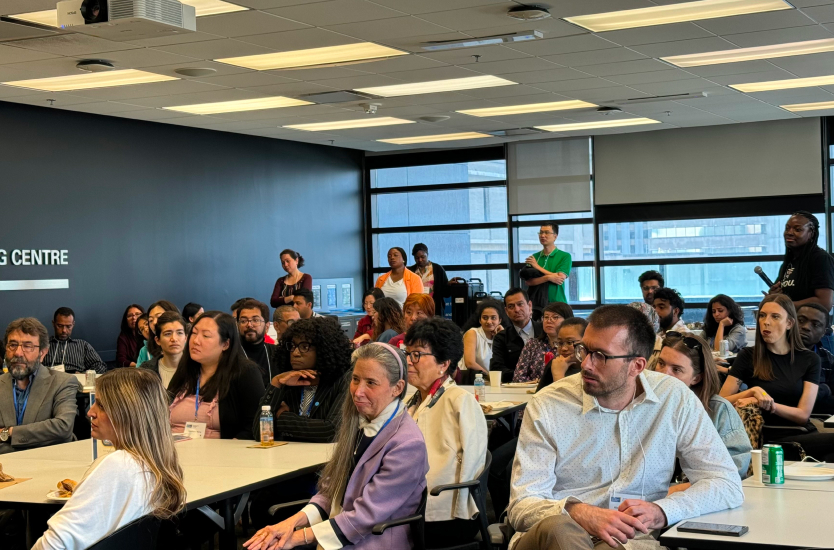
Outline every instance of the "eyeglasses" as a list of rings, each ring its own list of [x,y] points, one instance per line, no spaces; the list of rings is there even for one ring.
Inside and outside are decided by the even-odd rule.
[[[416,351],[407,352],[407,356],[411,359],[412,364],[418,364],[422,356],[436,356],[435,354],[431,353]]]
[[[286,342],[285,347],[291,354],[294,350],[298,349],[301,354],[305,354],[309,352],[311,348],[315,348],[312,344],[308,342],[300,342],[297,344],[293,342]]]
[[[6,349],[11,352],[15,352],[20,346],[24,352],[29,353],[35,350],[40,348],[40,346],[29,342],[25,342],[21,344],[15,341],[11,341],[6,344]]]
[[[544,321],[553,322],[557,322],[564,319],[562,316],[556,315],[544,315],[542,320]]]
[[[660,289],[662,287],[658,286],[643,286],[641,287],[643,291],[656,291]]]
[[[595,351],[589,350],[582,342],[575,345],[574,354],[577,360],[583,363],[586,357],[590,356],[592,365],[599,366],[605,364],[608,360],[615,359],[624,359],[638,357],[634,354],[618,355],[612,355],[610,356],[600,351]]]
[[[238,320],[239,326],[245,326],[251,324],[256,327],[264,323],[264,319],[258,317],[250,319],[248,318],[242,317]]]
[[[550,235],[557,234],[551,231],[539,231],[537,234],[540,236]]]
[[[294,319],[287,320],[281,319],[280,319],[275,322],[282,323],[288,324],[287,325],[287,326],[291,326],[298,320]]]
[[[566,346],[570,347],[574,347],[580,343],[580,341],[562,340],[556,340],[555,344],[557,348],[560,348]]]
[[[375,302],[365,301],[364,303],[363,301],[363,306],[366,308],[371,307],[373,306]]]

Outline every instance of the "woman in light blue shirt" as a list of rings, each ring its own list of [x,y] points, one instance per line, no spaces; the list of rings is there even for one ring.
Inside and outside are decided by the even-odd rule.
[[[657,362],[655,370],[677,378],[693,390],[705,408],[736,466],[742,480],[747,476],[752,447],[740,417],[732,405],[725,399],[718,395],[721,385],[717,369],[707,342],[695,335],[667,331]],[[674,487],[675,491],[688,489],[689,483]]]

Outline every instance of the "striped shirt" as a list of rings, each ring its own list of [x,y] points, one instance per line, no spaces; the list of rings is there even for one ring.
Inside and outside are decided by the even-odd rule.
[[[65,341],[60,341],[53,336],[49,343],[49,350],[42,363],[49,368],[63,364],[66,373],[83,373],[89,370],[94,370],[99,374],[105,373],[107,369],[106,365],[91,345],[83,340],[70,338]]]

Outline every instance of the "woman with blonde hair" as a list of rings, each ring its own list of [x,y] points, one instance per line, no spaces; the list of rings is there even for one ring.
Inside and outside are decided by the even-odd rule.
[[[249,550],[262,550],[312,545],[333,550],[347,546],[358,550],[389,550],[411,548],[409,526],[399,526],[386,530],[382,536],[372,536],[373,525],[395,518],[409,516],[417,510],[425,487],[428,466],[426,446],[420,429],[408,414],[402,400],[406,387],[406,360],[403,352],[386,343],[375,342],[353,351],[349,394],[343,404],[341,422],[333,455],[325,467],[319,482],[319,492],[302,511],[279,523],[260,530],[243,546]]]
[[[87,548],[135,520],[148,515],[169,520],[186,506],[186,493],[176,451],[167,416],[168,403],[167,396],[158,376],[148,370],[132,369],[116,369],[96,379],[96,400],[88,413],[93,438],[111,441],[116,450],[98,459],[85,474],[64,507],[48,521],[48,529],[33,546],[34,550],[55,550],[71,548]]]

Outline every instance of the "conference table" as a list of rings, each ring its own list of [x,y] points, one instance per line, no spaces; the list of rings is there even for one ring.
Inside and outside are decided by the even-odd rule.
[[[484,404],[493,404],[501,402],[512,402],[514,405],[496,410],[485,414],[486,420],[499,420],[509,416],[511,420],[506,420],[507,427],[515,426],[518,413],[525,408],[527,403],[533,398],[533,394],[527,392],[535,390],[536,385],[514,386],[503,385],[499,387],[495,387],[488,385],[485,386],[486,392],[486,399]],[[406,391],[406,402],[408,402],[416,391],[413,386],[409,385]],[[470,393],[474,394],[474,385],[457,385]]]
[[[682,521],[678,525],[687,521],[748,526],[749,532],[740,537],[733,537],[679,532],[676,525],[663,533],[660,538],[661,545],[672,547],[681,547],[695,550],[766,549],[832,548],[834,544],[834,527],[827,523],[826,515],[834,499],[834,481],[810,481],[786,480],[782,487],[766,486],[749,478],[742,482],[745,500],[742,506]]]
[[[184,475],[188,510],[199,509],[218,525],[221,531],[220,546],[223,550],[236,548],[235,526],[251,492],[285,480],[316,471],[328,460],[334,445],[290,442],[285,445],[267,449],[247,448],[256,442],[245,440],[211,440],[195,439],[177,442],[176,447]],[[3,471],[15,477],[32,479],[0,490],[0,508],[56,510],[61,504],[47,500],[46,494],[56,489],[57,482],[67,478],[79,481],[92,463],[92,439],[1,455]],[[222,516],[209,509],[207,505],[222,501]],[[99,441],[100,456],[104,450]]]

